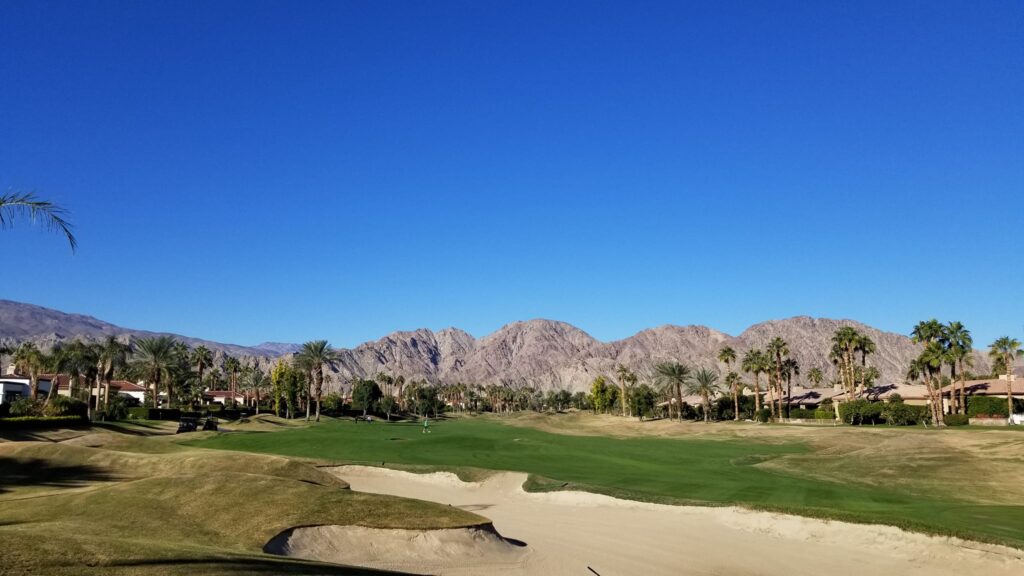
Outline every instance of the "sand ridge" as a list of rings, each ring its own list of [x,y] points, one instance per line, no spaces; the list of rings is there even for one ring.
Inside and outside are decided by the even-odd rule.
[[[677,506],[637,502],[578,491],[527,493],[522,489],[525,473],[497,473],[481,482],[463,482],[451,473],[418,474],[364,466],[345,466],[328,469],[351,484],[353,490],[409,497],[452,505],[487,516],[502,536],[525,542],[526,552],[512,562],[486,546],[462,547],[460,554],[430,557],[430,572],[445,575],[484,574],[591,574],[588,567],[602,576],[640,574],[809,575],[851,576],[874,572],[906,575],[981,574],[996,576],[1024,574],[1024,553],[1011,548],[906,532],[895,527],[853,524],[728,507]],[[308,558],[418,573],[425,567],[415,559],[418,552],[391,554],[388,561],[353,562],[344,555],[317,556],[317,545],[304,548]]]

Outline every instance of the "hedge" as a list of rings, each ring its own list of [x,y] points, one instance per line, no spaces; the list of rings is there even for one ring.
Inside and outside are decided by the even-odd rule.
[[[165,420],[173,421],[177,421],[181,419],[181,410],[177,409],[149,408],[145,407],[128,408],[129,419]]]
[[[946,414],[943,419],[946,426],[963,426],[969,424],[969,416],[962,414]]]
[[[77,425],[87,425],[89,421],[79,416],[23,416],[19,417],[0,418],[0,429],[35,429]]]
[[[972,417],[985,416],[995,416],[1008,417],[1008,406],[1006,398],[1001,398],[990,396],[970,396],[967,398],[968,416]]]

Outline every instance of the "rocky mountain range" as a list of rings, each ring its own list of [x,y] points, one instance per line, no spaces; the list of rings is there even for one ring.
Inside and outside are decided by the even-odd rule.
[[[367,377],[381,372],[434,382],[457,382],[584,390],[597,375],[612,375],[616,365],[621,363],[636,371],[644,379],[651,378],[656,363],[671,360],[712,368],[720,366],[716,359],[718,349],[727,344],[735,348],[739,356],[752,347],[762,347],[776,335],[786,340],[804,375],[812,368],[820,368],[829,383],[836,373],[828,357],[831,335],[841,326],[852,326],[873,338],[878,350],[867,361],[879,369],[884,383],[902,381],[906,368],[918,349],[907,336],[887,332],[850,320],[797,317],[756,324],[735,337],[708,327],[668,325],[647,329],[622,340],[602,342],[568,323],[541,319],[510,323],[492,334],[478,338],[456,328],[396,332],[375,341],[339,351],[341,359],[332,371],[331,388],[336,388],[354,377]],[[127,329],[86,316],[66,313],[28,304],[0,300],[0,341],[9,344],[30,340],[44,347],[75,338],[94,340],[112,334],[127,337],[147,337],[160,333]],[[203,344],[221,354],[230,354],[268,366],[274,357],[289,357],[297,348],[296,344],[266,343],[255,346],[239,346],[174,335],[190,345]],[[973,371],[983,373],[990,369],[986,355],[976,351]]]

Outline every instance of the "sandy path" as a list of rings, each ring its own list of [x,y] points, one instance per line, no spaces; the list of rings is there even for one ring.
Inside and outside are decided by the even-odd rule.
[[[526,542],[528,552],[515,566],[498,560],[489,565],[473,558],[471,567],[457,558],[442,565],[423,566],[412,559],[389,562],[386,568],[449,575],[480,574],[591,574],[589,566],[602,576],[704,574],[727,575],[802,575],[859,576],[865,574],[1018,576],[1024,573],[1024,553],[1008,548],[905,532],[892,527],[849,524],[732,508],[683,507],[632,502],[583,492],[527,493],[521,489],[526,474],[502,472],[481,483],[465,483],[449,473],[415,474],[371,467],[343,466],[331,470],[350,483],[353,490],[414,498],[458,506],[490,518],[501,535]]]

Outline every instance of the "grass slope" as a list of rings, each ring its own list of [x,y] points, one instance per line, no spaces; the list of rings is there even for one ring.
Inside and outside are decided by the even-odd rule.
[[[489,418],[449,420],[432,426],[432,433],[426,436],[417,425],[407,424],[333,422],[313,427],[269,433],[235,433],[194,441],[195,445],[212,448],[280,454],[345,462],[522,471],[535,475],[531,489],[577,488],[638,500],[675,503],[730,504],[860,522],[885,523],[933,533],[948,534],[1024,547],[1024,506],[978,501],[965,492],[959,498],[919,488],[940,483],[943,475],[969,475],[973,471],[957,466],[954,456],[935,455],[920,472],[929,476],[916,485],[887,482],[870,460],[851,458],[840,476],[835,473],[835,455],[812,445],[802,437],[770,436],[759,438],[657,437],[632,438],[554,434],[527,427],[511,427]],[[810,473],[777,464],[789,458],[799,461]],[[818,455],[831,474],[823,476],[813,474]],[[843,434],[856,435],[861,431],[844,427]]]
[[[201,450],[180,446],[163,437],[118,436],[116,432],[102,432],[60,442],[0,442],[0,541],[5,542],[0,574],[367,574],[380,572],[279,558],[261,553],[264,544],[283,530],[300,525],[335,524],[388,528],[445,528],[477,525],[487,520],[462,510],[427,502],[352,492],[345,483],[313,466],[285,457]]]

